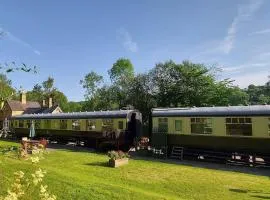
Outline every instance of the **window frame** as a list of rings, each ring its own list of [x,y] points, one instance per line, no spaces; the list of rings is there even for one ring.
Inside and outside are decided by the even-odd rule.
[[[270,116],[268,119],[268,134],[270,137]]]
[[[183,130],[183,120],[177,119],[175,119],[174,122],[174,128],[176,132],[182,132]],[[177,122],[181,123],[179,124],[180,126],[179,130],[177,127]]]
[[[19,120],[18,128],[19,127],[20,128],[24,128],[24,120]]]
[[[94,119],[87,119],[86,122],[86,130],[88,131],[92,131],[96,129],[96,120]]]
[[[119,120],[121,121],[118,121],[118,126],[117,126],[119,130],[123,130],[124,128],[124,124],[123,120]],[[121,128],[120,126],[121,123]]]
[[[81,130],[81,120],[79,119],[73,119],[72,122],[72,130],[76,130],[77,131]],[[77,122],[77,124],[75,127],[74,123]]]
[[[234,117],[226,117],[225,121],[226,135],[229,136],[235,136],[252,137],[253,135],[253,130],[252,117],[244,116],[238,117],[232,116]],[[231,121],[231,123],[228,122]],[[231,120],[228,119],[230,118]],[[244,132],[247,131],[249,132]],[[238,132],[240,133],[237,133]]]
[[[41,120],[36,120],[34,121],[35,129],[41,129]],[[37,127],[37,125],[38,125],[38,126]]]
[[[211,117],[192,117],[190,120],[190,126],[191,134],[198,135],[209,135],[213,134],[213,118]],[[200,129],[202,126],[203,131],[199,132],[195,132],[191,130],[193,129],[197,130],[199,126]]]
[[[168,125],[169,120],[168,117],[162,117],[158,118],[158,132],[161,132],[168,133],[169,127],[169,123]],[[163,127],[165,124],[166,127],[165,128]],[[162,121],[163,120],[165,121]]]
[[[62,130],[67,130],[68,126],[67,126],[68,124],[68,120],[64,119],[60,119],[59,122],[59,129]],[[63,127],[63,125],[64,125],[64,126]]]

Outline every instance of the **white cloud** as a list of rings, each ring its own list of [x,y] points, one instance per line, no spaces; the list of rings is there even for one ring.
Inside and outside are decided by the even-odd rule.
[[[30,49],[36,54],[39,55],[41,54],[40,51],[39,51],[33,47],[33,46],[17,37],[10,32],[0,27],[0,32],[3,32],[4,33],[3,36],[4,37],[8,38],[9,40],[17,43]]]
[[[266,34],[270,33],[270,29],[266,29],[262,30],[250,33],[249,35],[253,35]]]
[[[243,69],[247,70],[256,68],[257,69],[261,68],[260,71],[264,68],[268,66],[270,66],[270,62],[256,62],[252,63],[248,63],[237,66],[229,67],[221,67],[222,71],[228,73],[232,74],[233,73],[244,72]]]
[[[118,32],[121,38],[122,42],[123,45],[126,50],[133,52],[137,52],[138,50],[138,46],[136,42],[134,42],[130,34],[126,29],[122,28],[118,31]]]
[[[258,56],[258,59],[263,60],[267,59],[270,60],[270,52],[262,52],[264,53],[260,53]]]
[[[249,4],[247,4],[239,5],[238,9],[237,14],[233,20],[227,31],[227,34],[224,39],[221,43],[219,48],[220,48],[221,51],[227,54],[231,52],[231,51],[234,47],[235,40],[238,29],[239,24],[247,20],[262,6],[263,2],[263,0],[250,0]]]
[[[254,72],[242,75],[230,77],[234,80],[235,80],[234,84],[237,85],[242,88],[246,88],[247,86],[251,84],[258,85],[263,85],[268,81],[268,77],[269,71],[262,71],[258,72]]]

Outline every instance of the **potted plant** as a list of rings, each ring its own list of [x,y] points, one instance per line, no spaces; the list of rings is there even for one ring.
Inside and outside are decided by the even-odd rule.
[[[128,164],[128,160],[129,156],[128,153],[124,153],[123,151],[110,151],[108,152],[109,162],[109,166],[114,167],[118,167],[123,165]]]

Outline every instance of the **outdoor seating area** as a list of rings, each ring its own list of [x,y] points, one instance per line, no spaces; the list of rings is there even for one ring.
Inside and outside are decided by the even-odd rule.
[[[26,152],[31,154],[33,149],[36,148],[41,148],[46,149],[47,147],[48,141],[44,139],[39,140],[35,140],[29,139],[25,137],[21,140],[22,149]]]

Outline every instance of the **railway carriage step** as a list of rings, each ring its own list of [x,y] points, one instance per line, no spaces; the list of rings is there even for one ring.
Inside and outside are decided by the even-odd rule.
[[[171,154],[170,158],[179,159],[179,160],[183,160],[183,156],[184,148],[182,147],[177,146],[173,146],[171,153]]]

